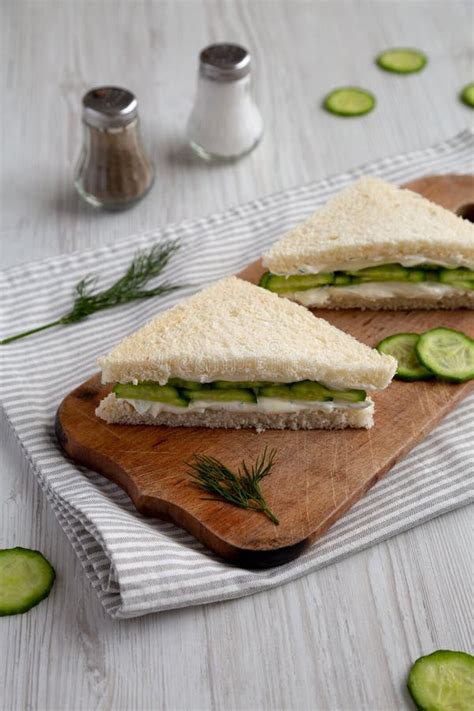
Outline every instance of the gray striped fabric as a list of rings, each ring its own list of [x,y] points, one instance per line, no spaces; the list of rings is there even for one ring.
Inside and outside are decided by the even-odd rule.
[[[472,439],[474,420],[474,398],[468,399],[361,500],[317,543],[296,560],[282,567],[256,572],[234,568],[218,559],[187,533],[171,524],[141,517],[121,489],[91,471],[75,466],[59,451],[53,432],[54,413],[63,396],[95,371],[95,356],[105,352],[120,338],[136,329],[156,313],[222,276],[240,271],[285,231],[361,174],[375,174],[397,183],[428,174],[473,171],[473,133],[465,132],[429,149],[382,160],[349,173],[267,197],[220,214],[153,231],[94,250],[16,267],[0,273],[0,334],[4,336],[57,318],[69,309],[73,284],[81,277],[107,264],[107,281],[113,281],[128,264],[135,251],[167,238],[179,238],[181,246],[165,275],[170,281],[188,285],[175,294],[97,314],[83,323],[44,333],[1,348],[1,401],[21,447],[107,612],[115,618],[127,618],[154,612],[246,595],[281,584],[468,502],[472,496],[468,480],[473,468]]]

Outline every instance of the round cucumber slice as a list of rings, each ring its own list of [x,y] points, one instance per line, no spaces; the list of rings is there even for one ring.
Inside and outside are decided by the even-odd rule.
[[[369,92],[363,89],[356,87],[342,87],[334,90],[329,93],[324,100],[323,105],[325,109],[334,114],[345,117],[360,116],[368,113],[375,107],[376,101],[375,97]]]
[[[398,362],[396,375],[400,380],[409,381],[423,380],[433,377],[433,373],[420,362],[417,356],[416,347],[419,338],[419,334],[413,333],[400,333],[388,337],[382,340],[376,347],[380,353],[393,356]]]
[[[418,709],[422,711],[463,711],[474,708],[474,657],[467,653],[448,650],[439,650],[431,654],[420,658],[412,666],[408,680],[408,689]]]
[[[460,95],[462,101],[469,107],[474,108],[474,82],[464,87]]]
[[[4,616],[24,613],[36,605],[42,600],[48,596],[55,579],[55,572],[53,567],[39,551],[27,549],[20,547],[0,550],[0,616]]]
[[[463,382],[474,378],[474,340],[465,334],[450,328],[439,327],[427,331],[420,336],[415,347],[417,355],[422,364],[443,379],[455,382]]]
[[[385,51],[378,55],[376,59],[377,65],[384,70],[394,73],[403,74],[407,74],[417,72],[423,69],[427,63],[427,57],[419,50],[408,48],[393,48]]]

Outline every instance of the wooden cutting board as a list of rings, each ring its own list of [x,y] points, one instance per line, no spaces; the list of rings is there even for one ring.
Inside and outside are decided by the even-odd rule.
[[[310,431],[269,431],[259,434],[251,430],[212,430],[208,429],[110,425],[95,417],[94,410],[110,388],[101,386],[98,373],[70,393],[59,406],[56,421],[56,431],[60,444],[72,459],[114,481],[126,491],[139,511],[145,515],[169,519],[184,528],[223,558],[244,567],[267,567],[282,564],[294,558],[310,543],[317,539],[402,457],[410,450],[473,388],[473,382],[458,385],[430,382],[406,383],[394,381],[388,389],[375,395],[375,426],[372,430]],[[263,514],[242,510],[223,502],[209,500],[187,475],[185,463],[197,452],[216,457],[232,468],[237,468],[243,458],[253,461],[266,446],[278,451],[275,469],[263,482],[264,495],[280,521],[280,526],[273,525]],[[474,316],[472,311],[448,311],[376,312],[348,310],[318,312],[327,320],[371,346],[390,334],[405,331],[420,332],[439,325],[455,328],[474,336]],[[455,211],[468,211],[467,205],[474,203],[474,179],[469,176],[438,176],[416,181],[408,186]],[[240,275],[256,282],[263,271],[257,262]]]

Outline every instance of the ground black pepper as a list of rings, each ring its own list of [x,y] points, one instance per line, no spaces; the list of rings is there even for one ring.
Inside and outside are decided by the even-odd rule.
[[[88,92],[83,99],[84,142],[81,154],[76,168],[75,183],[80,194],[91,204],[109,209],[121,209],[132,205],[147,193],[152,184],[154,175],[153,167],[145,154],[141,141],[138,127],[137,104],[135,97],[128,91],[112,87],[106,87]]]

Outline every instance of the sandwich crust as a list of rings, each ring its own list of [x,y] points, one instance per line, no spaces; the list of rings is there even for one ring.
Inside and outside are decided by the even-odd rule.
[[[275,414],[261,413],[242,413],[219,410],[204,410],[204,412],[188,412],[184,410],[182,414],[163,412],[156,415],[139,413],[126,401],[116,398],[115,393],[111,393],[99,404],[95,414],[110,424],[139,425],[157,425],[212,428],[255,429],[260,432],[269,429],[319,429],[372,428],[374,406],[371,399],[369,406],[361,409],[339,409],[329,412],[322,409],[306,410],[296,413]]]
[[[469,222],[412,191],[399,188],[375,177],[363,177],[341,192],[275,243],[263,257],[264,264],[273,274],[296,274],[303,265],[305,270],[317,272],[344,269],[352,262],[376,264],[400,262],[404,258],[419,255],[428,263],[445,263],[474,268],[474,226]]]
[[[330,387],[343,388],[381,389],[388,385],[396,370],[396,361],[392,357],[383,355],[321,319],[316,318],[303,307],[266,290],[234,277],[229,277],[183,301],[173,308],[159,315],[135,333],[121,341],[109,354],[98,359],[104,382],[131,382],[150,380],[163,384],[173,377],[204,382],[219,380],[293,382],[307,379],[319,381]]]

